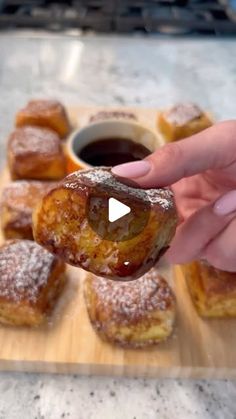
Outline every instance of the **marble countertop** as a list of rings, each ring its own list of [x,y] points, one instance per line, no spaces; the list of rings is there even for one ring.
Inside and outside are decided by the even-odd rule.
[[[236,117],[236,59],[234,39],[201,38],[178,38],[134,36],[74,36],[38,33],[1,32],[0,40],[0,166],[3,166],[5,155],[5,140],[12,126],[15,111],[33,97],[57,97],[67,104],[127,105],[164,107],[178,101],[194,101],[214,114],[217,119],[228,119]],[[0,373],[0,419],[57,419],[61,418],[80,419],[166,419],[170,418],[181,419],[236,419],[236,383],[228,380],[219,381],[173,380],[155,380],[95,377],[63,376],[13,373]]]

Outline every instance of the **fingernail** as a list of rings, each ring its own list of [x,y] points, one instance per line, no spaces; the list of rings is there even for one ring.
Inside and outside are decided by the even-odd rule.
[[[147,161],[145,160],[141,160],[143,161],[137,161],[123,164],[116,166],[112,168],[112,172],[116,175],[121,177],[134,178],[138,178],[147,175],[151,168],[151,164]]]
[[[236,192],[235,190],[227,193],[217,200],[215,204],[214,205],[214,212],[218,215],[227,215],[235,211],[236,211]]]

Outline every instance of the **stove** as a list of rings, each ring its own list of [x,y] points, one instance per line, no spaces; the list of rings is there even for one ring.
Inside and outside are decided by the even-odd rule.
[[[0,28],[39,28],[55,30],[63,30],[71,28],[76,28],[84,30],[93,30],[99,32],[117,32],[128,33],[136,31],[141,31],[149,33],[184,34],[236,34],[236,0],[227,1],[223,0],[164,0],[160,1],[156,0],[81,0],[61,1],[39,0],[0,0]]]

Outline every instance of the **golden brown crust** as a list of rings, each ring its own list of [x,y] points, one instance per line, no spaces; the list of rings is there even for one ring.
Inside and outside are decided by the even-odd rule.
[[[89,274],[86,279],[84,285],[84,294],[89,317],[94,328],[102,339],[114,344],[124,347],[131,347],[135,348],[153,345],[166,339],[172,333],[175,317],[175,299],[173,293],[165,280],[154,269],[135,281],[129,282],[116,282]]]
[[[128,280],[137,278],[149,270],[168,246],[175,232],[177,221],[177,215],[172,193],[168,190],[163,189],[155,190],[143,190],[129,187],[118,181],[107,168],[95,168],[88,171],[80,171],[68,176],[44,198],[36,210],[33,217],[34,235],[36,241],[72,265],[79,266],[97,275],[113,279]],[[137,200],[150,209],[150,214],[146,225],[138,235],[127,240],[121,241],[112,241],[101,238],[90,226],[86,212],[86,205],[88,196],[100,194],[102,190],[97,187],[100,181],[103,187],[102,196],[109,197],[110,193],[122,201],[128,197],[131,203]],[[104,225],[103,212],[101,218],[101,224]],[[123,227],[127,231],[127,222]]]
[[[63,288],[65,281],[65,265],[55,257],[34,242],[26,240],[12,240],[6,242],[0,249],[0,322],[15,325],[20,325],[35,326],[45,322],[48,314],[52,309],[58,296]]]
[[[32,213],[41,198],[54,187],[56,186],[56,182],[27,181],[23,180],[12,182],[4,188],[1,199],[0,204],[1,227],[5,238],[10,239],[16,238],[21,239],[26,239],[33,240],[32,223]]]
[[[162,112],[158,115],[157,123],[157,127],[162,134],[163,134],[166,141],[174,141],[185,138],[192,135],[197,133],[211,126],[212,122],[206,113],[204,113],[197,105],[190,103],[185,104],[178,104],[169,109]]]
[[[65,109],[61,103],[57,101],[53,100],[31,100],[26,107],[19,111],[16,116],[16,126],[19,127],[27,125],[34,125],[52,129],[57,132],[59,136],[63,138],[69,134],[70,130],[70,126],[67,114]]]
[[[203,262],[199,262],[195,261],[183,266],[185,276],[190,294],[198,312],[201,316],[208,317],[236,317],[236,273],[221,271]]]
[[[21,128],[17,128],[10,136],[8,142],[8,160],[10,172],[13,179],[24,179],[47,180],[55,180],[62,179],[65,175],[65,159],[59,137],[54,131],[47,129],[30,126],[26,126]]]

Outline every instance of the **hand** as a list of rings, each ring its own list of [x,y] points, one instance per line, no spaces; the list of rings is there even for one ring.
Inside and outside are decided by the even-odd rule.
[[[144,188],[171,186],[174,192],[179,216],[179,223],[176,234],[166,255],[170,263],[184,263],[192,260],[201,259],[207,260],[210,264],[219,269],[236,272],[236,120],[219,123],[200,133],[178,142],[168,144],[157,150],[143,161],[128,163],[113,168],[113,173],[125,177],[134,179]]]

